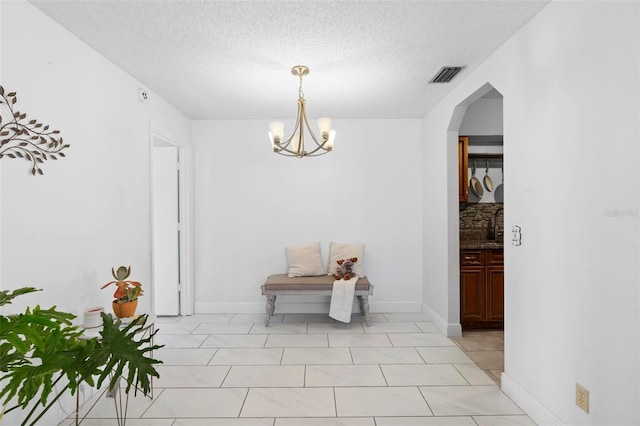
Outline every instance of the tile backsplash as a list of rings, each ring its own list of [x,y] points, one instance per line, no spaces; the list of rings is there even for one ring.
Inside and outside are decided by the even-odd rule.
[[[501,203],[469,203],[465,204],[460,204],[460,240],[464,241],[471,240],[483,240],[492,239],[494,223],[493,222],[496,212],[505,206]],[[503,233],[504,223],[504,219],[503,212],[499,212],[497,218],[498,232]]]

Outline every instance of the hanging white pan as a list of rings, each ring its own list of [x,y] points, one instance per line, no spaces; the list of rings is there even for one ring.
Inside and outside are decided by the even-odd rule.
[[[495,188],[494,196],[496,202],[503,202],[504,200],[504,184],[503,186],[504,177],[503,168],[501,169],[502,175],[502,180],[500,184]]]
[[[489,170],[489,162],[490,161],[486,160],[486,168],[485,175],[483,179],[484,187],[488,190],[486,191],[492,192],[494,188],[493,182],[488,174]]]
[[[476,169],[476,160],[473,161],[472,176],[470,180],[470,186],[472,191],[477,197],[481,198],[483,195],[483,190],[482,185],[479,180],[475,177]]]

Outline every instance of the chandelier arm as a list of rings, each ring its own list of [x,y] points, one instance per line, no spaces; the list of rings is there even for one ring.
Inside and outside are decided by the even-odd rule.
[[[288,148],[296,134],[298,130],[301,126],[301,118],[300,120],[301,113],[304,109],[304,99],[300,98],[298,101],[298,108],[297,117],[294,128],[290,137],[280,144],[281,149],[277,152],[285,151],[297,155],[296,151],[293,151]]]
[[[308,157],[316,157],[327,154],[328,153],[332,151],[326,150],[324,150],[320,152],[316,152],[320,149],[316,149],[305,155]]]
[[[303,108],[303,115],[302,117],[310,135],[314,142],[319,146],[324,145],[325,142],[319,142],[317,137],[314,133],[310,125],[309,124],[308,119],[306,113],[306,108]]]
[[[305,156],[292,152],[294,151],[286,150],[279,150],[281,151],[277,151],[276,153],[283,156],[293,157],[297,157],[301,158]]]
[[[282,151],[277,151],[278,154],[284,156],[303,158],[306,157],[315,157],[327,154],[328,153],[332,151],[325,150],[317,153],[314,151],[310,152],[312,153],[300,154],[293,152],[295,151],[287,150],[280,150]]]
[[[306,108],[304,114],[304,123],[307,127],[312,138],[314,143],[315,143],[317,147],[307,153],[307,157],[317,157],[318,155],[322,155],[332,151],[329,149],[325,148],[325,146],[329,141],[329,139],[325,140],[321,142],[318,141],[318,137],[313,133],[309,124],[309,120],[307,119]],[[316,154],[321,148],[324,152]]]
[[[303,109],[303,115],[304,123],[306,126],[314,143],[316,144],[316,148],[307,153],[307,156],[312,156],[322,148],[325,152],[324,153],[330,152],[330,150],[326,149],[325,146],[328,142],[328,139],[321,142],[319,142],[317,136],[313,132],[311,127],[309,124],[308,119],[306,113],[306,109]]]

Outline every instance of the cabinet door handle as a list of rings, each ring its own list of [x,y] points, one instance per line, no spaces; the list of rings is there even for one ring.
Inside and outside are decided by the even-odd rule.
[[[474,258],[467,256],[465,256],[464,259],[467,260],[471,260]]]

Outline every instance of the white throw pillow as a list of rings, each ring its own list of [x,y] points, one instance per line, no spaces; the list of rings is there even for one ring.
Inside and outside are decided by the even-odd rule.
[[[317,276],[324,275],[325,271],[322,262],[320,247],[320,243],[313,243],[306,246],[298,247],[287,247],[286,250],[288,265],[288,277],[313,276]]]
[[[356,257],[358,260],[354,264],[352,270],[357,276],[363,278],[365,277],[364,262],[365,243],[347,244],[332,242],[330,245],[330,251],[327,275],[335,275],[338,266],[336,260]]]

